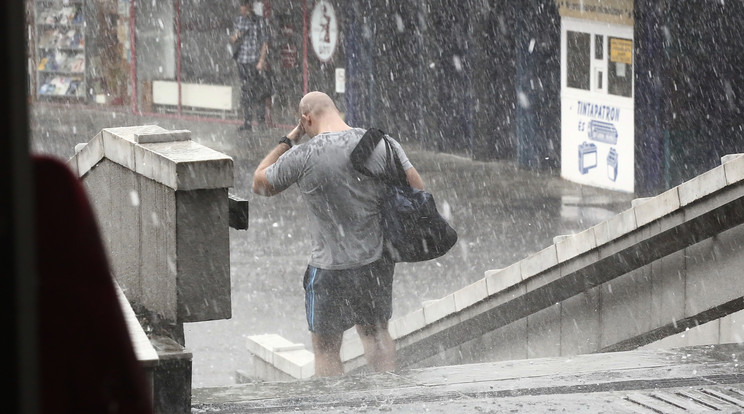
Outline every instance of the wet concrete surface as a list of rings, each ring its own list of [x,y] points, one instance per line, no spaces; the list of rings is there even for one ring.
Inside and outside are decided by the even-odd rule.
[[[384,412],[403,413],[626,413],[741,412],[744,408],[744,371],[739,363],[744,349],[741,345],[728,344],[658,351],[636,351],[553,358],[546,358],[410,370],[404,372],[348,376],[339,378],[315,379],[297,382],[244,384],[230,387],[196,389],[192,398],[192,413],[380,413]]]
[[[192,131],[192,140],[234,157],[236,182],[230,192],[250,201],[249,230],[230,230],[232,297],[233,317],[227,320],[185,324],[186,347],[193,353],[193,388],[234,385],[236,370],[250,371],[251,361],[245,347],[246,336],[267,333],[277,333],[310,349],[310,336],[305,323],[302,279],[310,249],[310,241],[305,235],[307,227],[306,211],[295,187],[273,198],[257,197],[250,192],[251,175],[258,163],[288,130],[284,128],[262,129],[253,133],[238,133],[236,121],[208,120],[155,115],[135,115],[124,109],[31,105],[32,151],[51,154],[66,159],[73,155],[75,144],[88,141],[103,128],[152,124],[168,129],[186,129]],[[458,231],[459,241],[449,253],[440,259],[422,263],[397,265],[394,289],[394,319],[418,308],[422,302],[440,298],[482,278],[486,270],[506,267],[552,244],[554,236],[579,232],[596,224],[629,207],[633,195],[578,185],[561,179],[558,171],[531,171],[518,168],[510,161],[476,162],[462,156],[426,151],[404,137],[398,137],[442,211]]]

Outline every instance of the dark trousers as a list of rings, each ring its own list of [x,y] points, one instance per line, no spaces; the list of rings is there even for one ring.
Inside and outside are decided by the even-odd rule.
[[[249,63],[245,64],[237,63],[238,72],[241,82],[241,99],[240,101],[243,113],[245,123],[249,124],[254,120],[262,124],[265,120],[265,105],[264,100],[268,95],[265,89],[265,75],[258,70],[255,63]]]

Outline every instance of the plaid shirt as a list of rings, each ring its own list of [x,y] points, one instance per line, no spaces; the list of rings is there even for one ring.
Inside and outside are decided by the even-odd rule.
[[[238,63],[244,64],[251,63],[257,63],[260,57],[261,47],[264,43],[268,43],[267,39],[268,35],[266,25],[263,18],[253,15],[247,17],[240,15],[234,20],[234,30],[244,34],[241,41],[240,35],[234,47],[240,48],[236,59]]]

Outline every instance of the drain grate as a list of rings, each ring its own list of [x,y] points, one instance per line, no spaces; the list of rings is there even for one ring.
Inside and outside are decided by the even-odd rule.
[[[721,386],[679,390],[671,389],[648,392],[635,392],[625,396],[624,400],[631,403],[636,407],[638,412],[665,414],[709,412],[738,413],[744,413],[744,390],[740,387]]]

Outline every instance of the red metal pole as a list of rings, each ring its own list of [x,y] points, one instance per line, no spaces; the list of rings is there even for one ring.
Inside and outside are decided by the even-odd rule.
[[[308,46],[307,39],[308,35],[307,18],[307,0],[302,0],[303,16],[303,93],[306,94],[308,93]]]
[[[129,12],[130,16],[129,20],[130,48],[130,52],[131,56],[130,65],[131,86],[132,90],[131,97],[131,108],[133,113],[138,112],[138,107],[137,103],[138,99],[137,90],[137,72],[136,49],[136,35],[135,0],[130,0],[130,5]]]
[[[182,113],[182,100],[181,77],[181,35],[180,31],[181,27],[180,16],[180,0],[175,0],[176,16],[176,40],[177,62],[177,74],[178,102],[178,114],[181,115]]]

